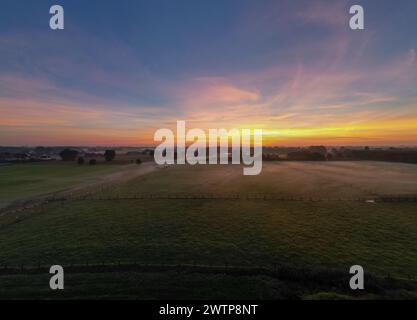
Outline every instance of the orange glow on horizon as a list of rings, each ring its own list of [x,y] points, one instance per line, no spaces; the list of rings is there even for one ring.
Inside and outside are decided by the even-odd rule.
[[[263,146],[288,146],[295,145],[299,146],[318,145],[417,145],[417,118],[399,118],[399,119],[368,122],[356,124],[301,128],[293,127],[273,128],[263,127]],[[1,134],[2,137],[15,140],[15,145],[128,145],[136,146],[143,145],[149,146],[159,144],[153,140],[153,134],[158,128],[129,129],[113,128],[93,128],[62,126],[33,127],[31,122],[26,126],[21,122],[15,124],[9,119],[4,122],[3,118],[0,122],[0,128],[8,127],[13,128],[13,135]],[[248,129],[259,128],[259,125],[240,125],[227,128]],[[187,123],[187,130],[196,127]],[[216,128],[215,124],[206,126],[208,128]],[[0,145],[5,143],[0,136]],[[176,133],[174,126],[171,130]],[[49,120],[45,118],[43,124]],[[207,134],[209,129],[204,129]]]

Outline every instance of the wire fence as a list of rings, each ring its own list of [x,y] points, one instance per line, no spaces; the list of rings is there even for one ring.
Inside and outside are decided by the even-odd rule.
[[[417,202],[417,195],[386,195],[370,197],[327,197],[301,196],[283,196],[282,194],[266,193],[250,193],[246,194],[232,193],[225,194],[207,193],[136,193],[114,194],[106,194],[85,193],[83,194],[71,194],[63,196],[52,196],[46,198],[39,202],[51,202],[74,201],[90,200],[94,201],[101,200],[179,200],[247,200],[284,201],[317,202],[338,201],[383,202]]]
[[[341,197],[289,196],[283,196],[282,194],[270,193],[249,193],[245,194],[233,193],[156,193],[123,193],[119,194],[108,189],[104,193],[101,188],[99,192],[89,191],[68,193],[63,195],[56,194],[37,199],[32,199],[22,202],[18,202],[0,210],[0,215],[6,212],[15,213],[32,209],[51,203],[63,203],[75,201],[118,201],[141,200],[196,200],[219,201],[238,201],[242,200],[253,201],[297,202],[351,202],[374,203],[417,203],[417,195],[384,195],[364,197]]]
[[[328,268],[321,268],[309,269],[301,267],[294,267],[277,264],[272,264],[268,266],[242,266],[232,265],[227,262],[221,265],[179,264],[156,264],[120,261],[114,262],[105,262],[62,264],[65,274],[102,273],[115,273],[136,272],[143,273],[178,272],[182,273],[219,274],[234,276],[267,276],[273,278],[290,281],[301,281],[305,283],[309,282],[335,286],[345,285],[352,275],[346,270]],[[417,275],[409,275],[405,274],[401,277],[393,277],[389,274],[383,275],[376,275],[371,273],[367,273],[367,288],[378,290],[382,287],[389,288],[402,288],[409,286],[417,287]],[[49,275],[50,265],[38,263],[37,265],[30,265],[10,266],[4,263],[0,268],[0,276],[21,275]]]

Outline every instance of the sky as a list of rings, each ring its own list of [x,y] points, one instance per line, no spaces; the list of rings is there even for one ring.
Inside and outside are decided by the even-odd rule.
[[[264,130],[264,144],[280,146],[325,145],[417,145],[417,0],[358,0],[354,1],[314,0],[209,0],[153,1],[127,0],[114,1],[54,0],[1,0],[0,8],[0,145],[153,145],[153,134],[159,128],[175,128],[176,120],[185,120],[188,129],[230,128],[255,128]],[[49,7],[55,4],[63,5],[65,15],[65,30],[49,29]],[[349,29],[349,7],[354,4],[362,5],[365,12],[365,30]]]

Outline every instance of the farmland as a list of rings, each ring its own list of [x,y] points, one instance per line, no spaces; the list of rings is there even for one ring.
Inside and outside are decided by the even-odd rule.
[[[117,166],[110,165],[96,166],[78,166],[75,164],[68,164],[54,163],[52,164],[24,164],[0,167],[0,207],[4,206],[13,201],[52,192],[62,191],[82,182],[84,183],[93,180],[101,175],[121,169]]]
[[[134,172],[144,169],[137,166],[101,167],[86,167],[83,176],[62,170],[53,174],[76,180],[88,177],[93,179],[122,170],[130,179],[108,179],[106,188],[88,186],[95,196],[90,198],[76,198],[50,202],[24,213],[17,219],[6,212],[0,218],[0,262],[9,265],[51,265],[137,263],[145,265],[161,265],[220,266],[254,268],[260,267],[272,269],[281,266],[292,269],[325,270],[347,273],[350,265],[359,264],[376,277],[391,277],[413,283],[417,275],[417,203],[369,203],[363,200],[387,194],[417,194],[417,169],[415,165],[368,162],[335,162],[329,163],[277,162],[265,164],[260,176],[243,176],[240,166],[174,166],[149,170],[152,164],[145,164],[146,174],[135,176]],[[198,283],[202,291],[201,296],[258,297],[274,298],[286,297],[285,293],[276,294],[276,281],[259,276],[242,278],[239,294],[230,288],[235,279],[226,277],[222,282],[217,275],[191,275],[180,283]],[[20,184],[12,187],[15,195],[25,194],[29,187],[24,181],[37,178],[34,170],[29,168],[5,167],[0,170],[12,170]],[[143,273],[129,272],[131,278],[143,279],[148,289],[137,293],[137,297],[152,298],[154,290],[163,284],[148,279],[158,279],[157,273]],[[160,195],[180,194],[185,195],[238,195],[236,198],[161,197],[157,199],[134,197],[148,193]],[[127,293],[116,285],[120,273],[103,273],[96,276],[106,282],[112,281],[116,296],[124,297]],[[316,293],[323,288],[304,290],[298,282],[295,296],[303,297]],[[97,284],[73,295],[101,295]],[[37,283],[38,277],[32,276],[28,278],[16,274],[17,283]],[[249,198],[250,194],[278,194],[280,199]],[[165,289],[176,297],[172,279]],[[217,291],[210,287],[212,281],[225,285]],[[54,192],[63,186],[50,184],[47,191]],[[85,276],[94,281],[94,273]],[[166,278],[166,273],[160,273],[160,279]],[[3,279],[10,284],[10,275]],[[10,286],[9,291],[19,295]],[[0,295],[7,295],[3,288]]]

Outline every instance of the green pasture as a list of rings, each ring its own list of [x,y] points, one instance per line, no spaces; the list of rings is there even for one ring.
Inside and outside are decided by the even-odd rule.
[[[121,183],[114,182],[107,191],[98,190],[98,195],[118,197],[141,193],[208,193],[225,194],[272,193],[290,197],[342,199],[338,201],[310,201],[185,199],[78,200],[46,204],[20,217],[0,216],[0,263],[11,265],[68,264],[135,262],[146,264],[182,264],[216,266],[251,266],[273,267],[279,265],[306,269],[327,268],[348,273],[350,265],[358,264],[376,276],[409,279],[417,279],[417,203],[372,203],[350,200],[359,197],[372,197],[384,194],[417,194],[417,166],[410,165],[367,162],[314,163],[288,162],[284,163],[266,163],[262,174],[254,177],[243,176],[241,166],[175,166],[159,169],[146,175]],[[31,168],[13,168],[21,183],[10,186],[11,194],[18,197],[22,190],[43,192],[49,187],[51,191],[58,185],[65,187],[62,181],[81,181],[115,169],[111,167],[56,167],[50,171],[42,167]],[[38,187],[34,188],[32,182],[24,182],[23,176],[28,180],[42,179]],[[2,173],[10,182],[12,173]]]
[[[78,165],[75,163],[39,163],[37,164],[19,164],[4,166],[0,166],[0,208],[16,200],[20,200],[49,193],[65,190],[77,184],[95,180],[102,174],[113,172],[119,169],[121,166],[106,164],[102,164],[94,166],[84,165]]]

